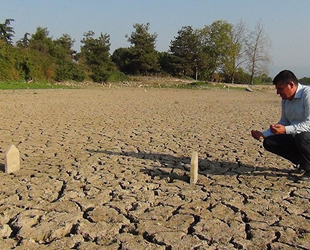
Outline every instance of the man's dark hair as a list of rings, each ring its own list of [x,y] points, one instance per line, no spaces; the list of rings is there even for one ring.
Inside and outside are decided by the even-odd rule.
[[[289,70],[284,70],[282,71],[276,75],[274,79],[273,78],[273,83],[274,85],[279,84],[285,85],[289,83],[290,82],[294,82],[295,86],[296,85],[298,84],[298,80],[294,73]]]

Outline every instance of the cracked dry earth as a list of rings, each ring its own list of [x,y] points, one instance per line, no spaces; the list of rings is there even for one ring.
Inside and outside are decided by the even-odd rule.
[[[273,90],[248,92],[244,90],[179,90],[173,89],[103,88],[68,90],[31,90],[1,91],[0,107],[1,113],[0,148],[2,155],[12,143],[19,149],[21,157],[21,171],[9,174],[0,171],[0,249],[194,249],[310,249],[310,182],[296,180],[298,175],[290,163],[263,150],[261,143],[250,137],[250,129],[262,129],[277,121],[280,115],[280,99]],[[193,151],[197,151],[199,158],[199,179],[196,185],[189,185],[190,158]]]

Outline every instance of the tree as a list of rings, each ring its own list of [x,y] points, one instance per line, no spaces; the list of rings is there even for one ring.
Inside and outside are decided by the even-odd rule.
[[[126,74],[129,74],[135,71],[134,67],[133,69],[132,67],[131,60],[133,57],[131,49],[127,48],[117,48],[113,53],[111,57],[112,61],[116,64],[117,68],[122,72]]]
[[[45,28],[39,27],[37,27],[36,31],[33,35],[32,33],[30,40],[29,38],[29,48],[39,51],[43,54],[47,56],[47,55],[51,55],[52,50],[53,52],[53,47],[54,45],[51,37],[49,37],[49,32],[45,26]]]
[[[74,44],[75,40],[71,38],[72,37],[68,34],[63,34],[61,37],[55,40],[53,40],[53,50],[51,51],[51,55],[54,57],[58,59],[65,60],[73,60],[74,54],[75,56],[76,51],[72,49],[72,48]]]
[[[177,62],[177,58],[170,53],[168,52],[159,52],[158,55],[158,60],[160,67],[161,74],[167,74],[175,76],[178,75],[179,71],[180,72],[182,71],[176,67],[175,63]]]
[[[52,56],[54,48],[54,44],[52,39],[49,35],[49,32],[47,28],[37,27],[36,32],[32,34],[30,40],[29,38],[29,43],[28,47],[29,51],[26,54],[26,65],[31,65],[32,62],[35,61],[34,64],[35,65],[41,61],[42,61],[42,65],[38,68],[32,67],[32,71],[35,70],[35,71],[40,70],[44,73],[45,80],[51,80],[55,76],[55,72],[56,66]],[[32,72],[31,74],[36,75],[39,80],[41,74],[38,72]],[[41,57],[34,60],[34,55]],[[31,61],[27,61],[30,57]],[[38,51],[40,53],[34,53]],[[24,68],[26,69],[28,67],[28,66]]]
[[[217,20],[210,25],[204,27],[201,31],[201,36],[203,49],[206,56],[206,63],[207,65],[205,74],[207,78],[213,82],[216,78],[216,72],[222,72],[225,64],[225,60],[227,60],[227,55],[231,49],[230,46],[232,43],[232,38],[231,34],[233,25],[223,20]]]
[[[270,47],[270,41],[267,34],[265,33],[261,20],[256,24],[255,31],[251,32],[248,40],[246,44],[246,46],[247,68],[250,74],[250,80],[249,84],[253,84],[253,80],[255,76],[260,75],[267,73],[267,66],[270,61],[268,52]]]
[[[247,41],[248,37],[248,35],[246,27],[244,22],[240,21],[237,25],[234,25],[230,33],[228,34],[231,36],[229,40],[232,43],[229,45],[230,49],[228,50],[227,57],[224,62],[224,73],[226,77],[226,81],[228,82],[235,83],[235,78],[241,66],[245,61],[246,60],[245,55],[245,45]]]
[[[86,75],[83,70],[81,66],[74,61],[74,57],[76,53],[76,51],[72,49],[75,41],[69,34],[63,34],[61,37],[53,41],[54,46],[51,52],[54,61],[57,65],[56,71],[54,79],[57,81],[72,80],[78,81],[82,81],[85,79]]]
[[[203,60],[202,59],[203,55],[202,54],[202,48],[198,33],[190,26],[183,26],[178,32],[177,38],[171,41],[170,46],[170,53],[174,56],[174,60],[172,61],[174,69],[176,75],[183,76],[187,76],[194,77],[197,81],[198,75],[198,70],[202,65]]]
[[[24,48],[28,48],[29,44],[29,39],[30,33],[25,33],[23,37],[24,38],[19,39],[16,44],[18,47]]]
[[[4,23],[2,24],[0,24],[0,40],[4,40],[6,43],[11,44],[12,44],[12,38],[13,38],[15,33],[13,28],[10,25],[13,20],[14,22],[14,19],[6,19]]]
[[[134,71],[130,73],[137,74],[142,74],[146,75],[149,73],[159,72],[159,66],[157,52],[155,49],[157,35],[156,33],[152,34],[149,33],[150,24],[148,22],[146,25],[137,23],[132,26],[136,30],[132,32],[130,36],[126,35],[127,40],[131,43],[130,52],[131,52],[130,57],[131,55],[130,62],[130,68]]]
[[[109,54],[110,48],[110,38],[108,34],[99,33],[101,34],[98,38],[94,38],[95,33],[93,31],[89,31],[84,34],[84,38],[80,41],[83,45],[81,47],[81,52],[79,56],[79,62],[84,63],[87,67],[90,73],[90,76],[94,82],[106,82],[109,78],[109,77],[116,69],[115,65],[112,61]]]

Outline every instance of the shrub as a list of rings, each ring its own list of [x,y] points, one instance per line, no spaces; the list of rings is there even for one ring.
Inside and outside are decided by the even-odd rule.
[[[108,81],[111,82],[115,82],[128,81],[129,79],[130,78],[123,73],[119,71],[113,71],[109,76]]]

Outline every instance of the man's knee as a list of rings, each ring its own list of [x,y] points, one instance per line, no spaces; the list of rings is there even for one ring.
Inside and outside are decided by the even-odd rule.
[[[273,145],[274,147],[274,142],[269,138],[271,137],[266,137],[265,139],[264,137],[263,146],[265,149],[265,150],[270,151],[272,151]]]
[[[291,149],[295,147],[294,138],[291,136],[293,135],[280,134],[282,135],[275,135],[267,137],[264,139],[263,144],[264,148],[268,151],[278,154],[283,151],[288,152],[290,148]]]

